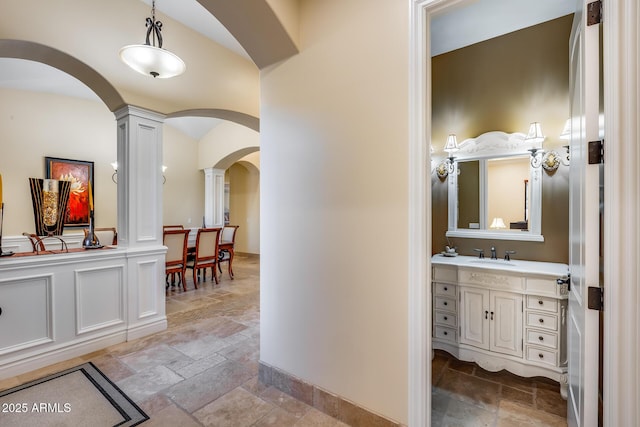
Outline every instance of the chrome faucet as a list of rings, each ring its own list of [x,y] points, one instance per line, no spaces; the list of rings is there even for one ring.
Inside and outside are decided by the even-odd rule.
[[[478,253],[478,257],[481,259],[485,258],[484,257],[484,250],[482,249],[473,249],[474,251]]]
[[[491,259],[493,260],[497,260],[497,255],[496,250],[494,246],[492,246],[490,250],[491,252]]]
[[[516,251],[510,250],[506,250],[504,260],[506,261],[510,261],[511,259],[511,257],[510,256],[516,253]]]

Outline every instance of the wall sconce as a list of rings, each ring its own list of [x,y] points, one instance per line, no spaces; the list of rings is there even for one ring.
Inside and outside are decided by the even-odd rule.
[[[117,184],[117,173],[118,167],[117,160],[116,162],[112,162],[111,164],[112,168],[113,166],[114,172],[112,175],[112,181]]]
[[[117,175],[118,167],[117,160],[116,162],[112,162],[111,164],[112,168],[113,166],[114,172],[112,175],[112,181],[117,184]],[[166,178],[164,175],[165,170],[166,172],[167,166],[163,165],[162,165],[163,179],[163,184],[167,183],[166,182]]]
[[[528,150],[531,154],[531,163],[532,167],[537,168],[541,166],[542,162],[542,154],[544,151],[542,148],[542,144],[546,137],[544,135],[542,131],[541,126],[539,122],[532,122],[530,125],[529,131],[525,138],[524,142],[533,146]]]
[[[449,155],[445,163],[447,174],[452,174],[455,168],[454,164],[455,158],[452,153],[458,152],[459,148],[457,143],[457,139],[455,134],[450,134],[447,138],[444,148],[444,151],[448,153]]]

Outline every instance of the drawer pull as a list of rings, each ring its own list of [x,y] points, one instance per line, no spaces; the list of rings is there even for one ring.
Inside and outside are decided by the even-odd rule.
[[[539,341],[543,341],[544,340],[543,336],[539,336],[538,340],[539,338]]]
[[[485,311],[485,319],[488,319],[488,311]]]
[[[539,355],[539,358],[543,359],[544,357],[544,356],[541,352]]]
[[[447,318],[449,317],[445,316],[443,318],[445,321],[449,319]]]
[[[545,303],[541,300],[538,301],[539,305],[543,305]]]
[[[494,320],[494,312],[493,311],[489,314],[491,314],[491,320]]]
[[[449,302],[445,301],[444,300],[443,305],[447,306],[449,304],[447,303]]]
[[[447,291],[448,289],[449,288],[445,286],[444,289],[444,291]]]
[[[544,323],[544,319],[542,318],[540,318],[539,321],[539,323]]]
[[[2,309],[0,306],[0,315],[2,315]]]
[[[449,334],[447,333],[449,332],[445,331],[443,333],[445,336]]]

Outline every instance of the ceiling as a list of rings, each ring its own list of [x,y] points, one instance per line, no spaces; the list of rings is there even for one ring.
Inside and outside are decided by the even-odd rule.
[[[448,9],[446,13],[434,16],[431,23],[432,51],[434,55],[443,53],[572,13],[574,9],[574,1],[542,0],[470,0],[452,10]],[[100,99],[85,85],[73,77],[50,66],[36,62],[9,58],[0,58],[0,87],[60,94],[94,100]],[[250,59],[244,49],[222,24],[195,0],[163,0],[157,2],[156,9],[241,56]],[[166,118],[166,123],[195,139],[199,140],[222,120],[218,119],[195,117]],[[148,4],[150,13],[151,0],[138,0]]]

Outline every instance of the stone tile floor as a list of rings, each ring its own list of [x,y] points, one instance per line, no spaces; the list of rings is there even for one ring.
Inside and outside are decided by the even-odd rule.
[[[459,361],[445,352],[436,350],[432,365],[432,427],[475,426],[507,427],[544,426],[566,426],[567,403],[560,395],[558,383],[545,378],[523,378],[504,371],[494,373],[486,371],[473,363]]]
[[[59,363],[0,382],[0,391],[90,360],[135,401],[151,418],[143,426],[205,426],[226,427],[260,426],[299,427],[304,426],[341,427],[345,424],[271,387],[267,387],[257,381],[259,354],[259,257],[237,255],[234,261],[235,281],[224,272],[219,285],[214,285],[210,277],[195,290],[188,273],[186,293],[177,288],[167,291],[167,306],[168,329],[158,334],[109,347],[103,350]],[[433,426],[565,426],[566,401],[560,399],[557,384],[548,381],[523,379],[512,375],[486,373],[475,365],[459,362],[437,351],[433,363]]]

